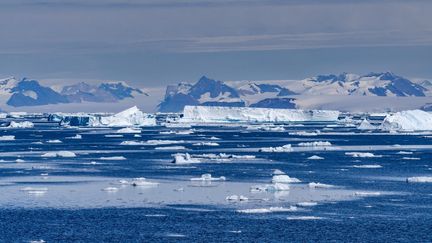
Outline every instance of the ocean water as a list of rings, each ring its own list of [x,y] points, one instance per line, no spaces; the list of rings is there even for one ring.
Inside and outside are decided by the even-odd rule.
[[[406,178],[417,176],[432,176],[432,137],[427,133],[397,134],[360,131],[344,124],[314,123],[283,125],[284,131],[264,131],[270,126],[250,125],[171,127],[160,126],[141,129],[140,134],[120,134],[117,128],[85,128],[61,127],[55,123],[48,123],[42,118],[26,118],[35,122],[35,128],[16,129],[0,128],[0,136],[15,136],[14,140],[0,142],[0,242],[28,242],[42,240],[48,242],[430,242],[432,223],[432,183],[407,183]],[[251,192],[251,187],[272,185],[272,178],[275,168],[302,182],[289,184],[290,190]],[[172,164],[175,153],[188,153],[201,163],[185,164]],[[292,144],[292,152],[259,152],[261,148],[282,146]],[[43,157],[44,153],[67,151],[75,153],[77,157]],[[120,180],[129,182],[141,177],[158,184],[135,186]],[[190,181],[209,172],[214,179],[224,176],[226,180],[204,181]],[[329,141],[332,146],[298,146],[300,142]],[[235,158],[231,156],[215,159],[206,154],[250,155],[256,158]],[[241,195],[249,199],[244,201],[229,201],[226,196]],[[348,152],[373,153],[374,157],[354,157]],[[311,188],[310,182],[326,184],[333,187]],[[201,145],[200,142],[216,142],[218,146]],[[137,145],[121,145],[125,141],[135,141]],[[313,155],[323,157],[317,160],[309,159]],[[79,133],[80,139],[73,138]]]

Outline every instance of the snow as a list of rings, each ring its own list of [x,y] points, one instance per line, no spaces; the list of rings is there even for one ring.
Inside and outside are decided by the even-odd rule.
[[[259,149],[259,152],[291,152],[292,150],[291,144],[286,144],[288,145],[284,145],[279,147],[264,147]]]
[[[326,141],[316,141],[312,142],[303,142],[298,144],[298,146],[308,147],[325,146],[331,146],[332,144],[330,142]]]
[[[135,106],[133,107],[113,115],[112,116],[98,117],[98,119],[90,119],[89,126],[98,126],[119,127],[140,126],[156,126],[156,120],[154,116],[146,113],[144,113]]]
[[[197,158],[192,158],[189,153],[178,153],[173,155],[174,158],[173,163],[178,164],[187,164],[196,163],[200,163],[200,160],[196,159]]]
[[[28,121],[19,122],[11,121],[8,127],[9,128],[33,128],[34,126],[34,124],[32,122]]]
[[[284,174],[280,175],[274,175],[272,179],[272,183],[295,183],[302,182],[299,179],[290,177],[288,175]]]
[[[325,158],[315,155],[309,157],[306,159],[313,160],[321,160]]]
[[[185,106],[183,112],[184,117],[179,121],[184,122],[233,122],[237,121],[244,122],[286,122],[309,121],[336,121],[339,115],[339,111],[319,110],[312,110],[280,109],[260,108],[238,107],[200,106]]]
[[[0,136],[0,141],[11,141],[15,140],[15,136],[13,135],[2,135],[4,136]]]
[[[367,158],[374,157],[379,157],[381,156],[377,156],[372,153],[368,152],[347,152],[344,154],[349,156],[356,157]]]
[[[208,173],[204,174],[202,174],[201,177],[196,178],[192,178],[189,180],[194,181],[224,181],[227,179],[223,176],[219,177],[212,177],[212,175]]]
[[[72,152],[68,151],[60,151],[56,152],[48,152],[41,155],[41,157],[76,157],[76,154]]]
[[[381,125],[381,129],[387,131],[417,131],[432,130],[432,115],[431,113],[419,110],[407,110],[388,115],[384,120]]]
[[[412,183],[432,183],[432,177],[430,176],[421,176],[417,177],[410,177],[406,179],[407,182]]]

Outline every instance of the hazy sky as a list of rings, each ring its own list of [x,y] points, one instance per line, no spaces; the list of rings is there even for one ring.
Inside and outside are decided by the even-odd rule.
[[[432,78],[432,1],[428,0],[361,0],[204,0],[4,0],[0,0],[0,75],[46,79],[115,79],[132,81],[147,86],[158,86],[185,80],[195,81],[203,74],[222,80],[257,79],[287,79],[302,78],[321,73],[392,71],[405,76]]]

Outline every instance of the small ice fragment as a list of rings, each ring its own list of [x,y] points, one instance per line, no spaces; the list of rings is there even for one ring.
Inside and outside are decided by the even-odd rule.
[[[313,160],[320,160],[324,159],[324,158],[317,155],[314,155],[309,157],[306,159]]]
[[[175,157],[173,158],[175,159],[171,162],[173,163],[178,164],[187,164],[196,163],[200,163],[200,161],[198,159],[194,158],[193,159],[189,153],[182,154],[184,153],[178,153],[171,156]]]
[[[310,207],[318,205],[316,202],[300,202],[296,204],[297,206],[304,207]]]
[[[326,146],[331,146],[332,144],[330,142],[326,141],[316,141],[312,142],[303,142],[298,144],[298,146],[309,147]]]
[[[104,157],[98,158],[101,160],[125,160],[127,159],[123,156],[112,156],[110,157]]]
[[[408,177],[406,180],[406,182],[411,183],[432,183],[432,177],[430,176],[421,176],[417,177]]]
[[[322,183],[318,183],[312,182],[308,184],[308,187],[313,189],[318,188],[332,188],[335,186],[331,185]]]
[[[48,140],[45,142],[50,143],[62,143],[62,141],[57,139],[53,139],[55,140]]]
[[[274,175],[272,179],[272,183],[295,183],[302,182],[299,179],[290,177],[287,175],[283,174],[281,175]]]
[[[194,181],[223,181],[227,179],[223,176],[219,177],[212,177],[212,175],[208,173],[206,174],[202,174],[201,177],[197,178],[192,178],[189,180]]]
[[[230,195],[232,196],[227,196],[226,199],[227,201],[231,201],[235,202],[240,201],[247,201],[248,199],[248,198],[242,195],[238,196],[240,195]]]
[[[368,152],[347,152],[344,154],[349,156],[356,157],[366,158],[370,157],[379,157],[381,156],[377,156],[372,153]]]
[[[117,187],[107,187],[101,190],[109,192],[115,192],[119,190]]]
[[[355,168],[368,169],[373,169],[382,168],[382,166],[377,164],[372,164],[370,165],[356,165],[352,166]]]
[[[13,135],[3,135],[5,136],[0,136],[0,141],[11,141],[15,140],[15,136]]]
[[[127,128],[123,128],[116,131],[116,133],[129,134],[134,134],[141,133],[141,130],[137,128],[125,127]]]

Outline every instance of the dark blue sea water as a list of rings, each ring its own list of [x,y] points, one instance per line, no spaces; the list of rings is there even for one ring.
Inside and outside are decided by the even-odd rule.
[[[244,126],[193,126],[189,128],[158,127],[142,128],[139,136],[117,133],[118,128],[68,128],[36,119],[34,128],[18,129],[0,129],[0,136],[13,135],[16,139],[0,143],[0,242],[29,242],[33,240],[43,240],[47,242],[430,242],[432,223],[432,183],[406,183],[407,177],[432,176],[432,138],[427,134],[395,134],[359,131],[351,127],[312,123],[302,125],[284,126],[285,131],[266,131],[249,129]],[[270,184],[274,168],[303,181],[294,185],[289,192],[267,192],[255,194],[249,192],[249,186]],[[216,160],[202,159],[202,163],[186,165],[171,164],[173,153],[187,153],[192,155],[213,154],[255,155],[257,159],[240,159]],[[307,207],[297,206],[297,210],[281,212],[243,213],[238,210],[293,206],[302,201],[317,202],[317,206]],[[142,177],[160,184],[155,188],[141,189],[130,186],[122,187],[115,183],[120,179],[128,179]],[[227,181],[209,184],[194,184],[189,180],[210,172],[214,177],[225,176]],[[177,144],[124,146],[119,144],[124,141],[145,142],[149,140],[174,140]],[[260,148],[280,146],[290,144],[294,147],[292,152],[272,153],[257,152]],[[333,145],[328,149],[296,146],[302,142],[329,141]],[[77,157],[41,157],[44,153],[54,151],[73,151]],[[240,193],[249,197],[249,201],[232,203],[225,200],[226,196]],[[309,182],[317,182],[336,186],[331,189],[309,189]],[[35,195],[22,190],[26,187],[47,188],[47,192]],[[375,157],[352,157],[345,152],[371,152]],[[183,146],[184,149],[157,150],[156,147]],[[199,142],[216,142],[219,146],[193,145]],[[124,159],[101,160],[101,157],[123,156]],[[116,192],[102,191],[106,187],[118,187]],[[296,132],[314,132],[316,136],[305,136]],[[324,157],[320,160],[307,159],[313,155]],[[82,135],[82,139],[70,139],[78,134]],[[49,140],[60,140],[62,143],[53,143]]]

